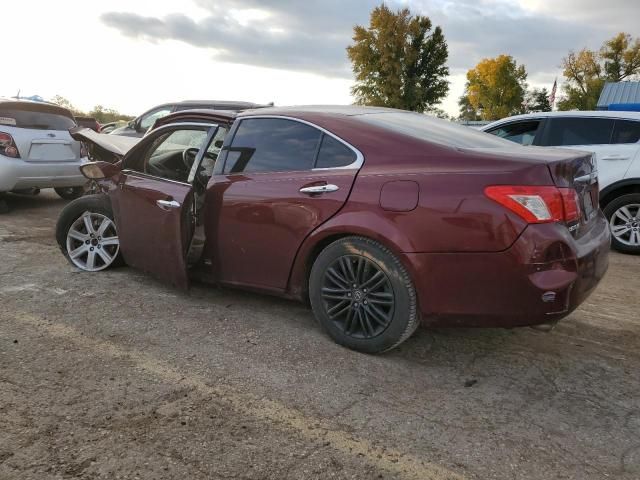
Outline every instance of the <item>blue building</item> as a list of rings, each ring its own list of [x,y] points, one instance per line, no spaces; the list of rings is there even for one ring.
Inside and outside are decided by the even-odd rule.
[[[626,111],[640,111],[640,82],[624,81],[626,82],[607,82],[604,87],[596,107],[597,110]]]

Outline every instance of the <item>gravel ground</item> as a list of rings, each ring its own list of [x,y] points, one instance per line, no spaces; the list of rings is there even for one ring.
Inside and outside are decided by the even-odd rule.
[[[463,329],[421,330],[398,349],[382,356],[366,356],[336,346],[318,329],[307,306],[246,292],[195,285],[188,294],[173,290],[134,270],[123,268],[97,274],[82,273],[71,267],[54,246],[53,227],[64,202],[45,190],[37,197],[9,197],[11,213],[0,216],[0,479],[226,479],[398,478],[403,479],[640,479],[640,294],[640,257],[612,254],[610,271],[599,288],[582,307],[548,334],[528,329]]]

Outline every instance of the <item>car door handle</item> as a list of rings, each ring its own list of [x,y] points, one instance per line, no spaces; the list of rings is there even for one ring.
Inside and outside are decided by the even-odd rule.
[[[609,156],[603,157],[602,160],[607,161],[618,161],[627,160],[631,157],[627,156],[617,155],[611,155]]]
[[[318,194],[332,192],[336,191],[340,188],[338,186],[331,184],[324,185],[319,185],[300,188],[299,192],[311,195],[314,194]]]
[[[178,208],[180,207],[180,203],[174,200],[157,200],[157,205],[163,209],[171,209]]]

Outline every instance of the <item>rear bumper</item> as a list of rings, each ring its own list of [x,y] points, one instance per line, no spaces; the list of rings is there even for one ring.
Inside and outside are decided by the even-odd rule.
[[[35,187],[43,188],[58,187],[75,187],[86,184],[86,179],[80,172],[79,167],[88,161],[84,158],[75,161],[53,162],[27,162],[22,159],[11,158],[0,155],[0,192],[4,192]]]
[[[607,271],[610,236],[608,223],[600,211],[589,231],[575,240],[564,226],[556,224],[529,225],[512,247],[501,253],[403,254],[404,263],[411,271],[424,324],[433,326],[498,327],[513,327],[555,322],[575,310],[593,291]]]

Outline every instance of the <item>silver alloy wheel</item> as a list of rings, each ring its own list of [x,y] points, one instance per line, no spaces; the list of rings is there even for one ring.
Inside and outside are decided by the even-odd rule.
[[[625,245],[635,247],[640,247],[640,204],[628,204],[621,207],[612,214],[610,221],[610,225],[611,231],[616,240]]]
[[[118,256],[119,250],[119,241],[114,222],[106,216],[98,213],[87,211],[75,220],[67,232],[66,245],[69,257],[75,266],[86,271],[100,271],[110,266]]]

